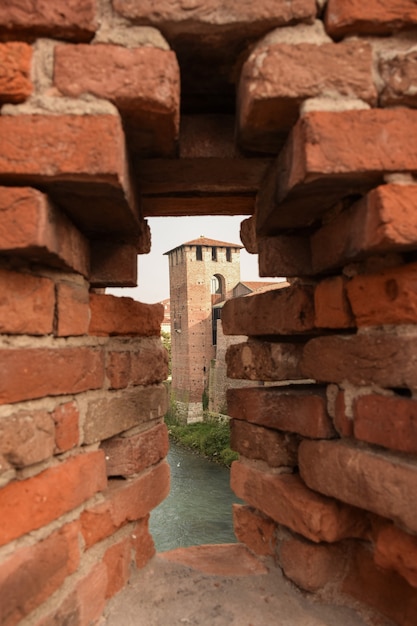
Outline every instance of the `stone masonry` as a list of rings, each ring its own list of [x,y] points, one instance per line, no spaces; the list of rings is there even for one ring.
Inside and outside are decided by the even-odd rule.
[[[417,6],[414,0],[260,0],[256,2],[151,0],[36,0],[0,2],[0,622],[2,626],[98,625],[107,601],[129,583],[133,569],[144,567],[155,551],[148,529],[148,514],[169,492],[168,443],[165,425],[167,359],[159,338],[163,307],[105,295],[104,287],[136,285],[137,255],[150,251],[149,215],[245,215],[240,236],[246,249],[258,255],[261,276],[288,276],[289,287],[229,300],[221,313],[226,336],[246,336],[226,352],[229,378],[268,383],[228,391],[233,447],[241,454],[231,471],[232,488],[247,503],[234,508],[234,524],[238,540],[279,567],[297,587],[335,604],[347,603],[360,609],[370,624],[413,626],[417,623],[417,343],[416,228],[417,124]]]

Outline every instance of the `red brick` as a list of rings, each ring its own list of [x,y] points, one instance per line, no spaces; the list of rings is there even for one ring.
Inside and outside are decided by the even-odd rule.
[[[246,421],[270,428],[297,433],[306,437],[315,438],[327,438],[335,436],[331,420],[326,410],[327,404],[324,390],[316,387],[258,387],[235,389],[229,389],[227,393],[228,415],[233,418]]]
[[[104,609],[108,584],[108,574],[106,565],[103,561],[93,564],[89,573],[82,579],[78,583],[76,587],[75,592],[72,596],[72,606],[77,608],[77,619],[80,621],[74,623],[81,626],[89,626],[92,624],[96,624],[101,617]]]
[[[5,349],[0,351],[0,404],[11,403],[23,400],[39,398],[49,395],[57,395],[80,392],[101,387],[104,379],[104,360],[101,352],[92,348],[80,347],[56,349],[42,348]]]
[[[77,272],[87,277],[89,264],[89,252],[86,240],[65,215],[57,209],[50,203],[45,195],[36,190],[25,187],[19,188],[0,187],[0,253],[5,254],[14,254],[29,258],[34,261]]]
[[[258,243],[258,257],[259,275],[264,277],[273,276],[280,276],[293,277],[308,276],[313,273],[311,258],[310,242],[309,237],[305,236],[283,235],[276,235],[272,237],[260,237]]]
[[[90,277],[91,286],[98,288],[103,287],[137,287],[137,278],[138,252],[137,245],[96,240],[90,243],[91,262]]]
[[[43,602],[57,589],[61,586],[65,579],[77,569],[80,558],[78,540],[78,526],[76,522],[64,526],[36,544],[16,550],[10,558],[2,563],[0,567],[0,584],[2,601],[0,605],[0,623],[5,626],[12,626],[18,623]]]
[[[393,520],[412,532],[417,532],[417,469],[415,463],[404,458],[372,449],[360,448],[349,442],[310,441],[304,440],[299,446],[299,463],[301,476],[309,487],[329,496],[333,496],[347,503],[378,514]]]
[[[342,592],[351,596],[368,607],[374,608],[387,618],[399,626],[414,626],[417,621],[417,594],[415,589],[411,587],[395,572],[385,572],[374,564],[371,552],[359,544],[356,548],[346,577],[341,588]]]
[[[67,283],[61,282],[57,284],[57,336],[61,337],[83,335],[87,334],[90,321],[89,294],[87,284],[80,285],[73,283]]]
[[[417,401],[397,396],[391,397],[373,394],[360,396],[353,402],[354,432],[356,438],[392,449],[410,453],[417,453]]]
[[[246,149],[277,153],[285,140],[286,136],[298,119],[300,104],[306,99],[326,95],[330,92],[348,98],[358,98],[371,104],[375,104],[377,95],[372,76],[372,50],[368,43],[359,40],[343,42],[339,44],[329,43],[280,43],[258,46],[243,66],[239,88],[239,122],[241,142]]]
[[[384,86],[380,95],[380,101],[383,106],[390,106],[397,105],[415,107],[417,102],[417,97],[412,86],[417,82],[417,56],[415,51],[402,53],[400,52],[395,55],[379,59],[379,70]]]
[[[149,531],[149,515],[147,515],[135,525],[132,535],[133,544],[135,549],[135,563],[138,568],[143,568],[155,554],[155,547],[153,539]]]
[[[366,518],[361,511],[314,492],[305,485],[297,474],[272,474],[263,472],[251,466],[236,461],[232,464],[231,473],[231,487],[237,496],[272,519],[311,540],[317,543],[324,541],[331,543],[349,537],[362,537],[367,526]]]
[[[132,549],[131,536],[125,538],[121,541],[107,549],[103,557],[103,561],[107,568],[107,585],[105,597],[110,598],[123,588],[127,583],[129,579],[132,559]]]
[[[129,0],[114,0],[113,5],[116,11],[125,17],[138,23],[150,25],[161,28],[164,32],[169,27],[173,28],[174,33],[187,33],[189,38],[193,33],[198,41],[202,41],[202,34],[213,35],[213,27],[227,38],[232,25],[239,24],[244,34],[251,32],[259,35],[260,25],[268,31],[278,26],[311,19],[316,15],[316,4],[311,0],[292,0],[288,2],[284,0],[262,0],[256,4],[243,5],[230,0],[223,4],[219,4],[218,0],[210,0],[203,5],[195,5],[185,8],[181,0],[162,0],[156,8],[151,0],[145,0],[139,3]]]
[[[2,73],[0,77],[0,103],[8,102],[15,103],[23,102],[31,95],[33,88],[30,76],[32,57],[32,49],[29,45],[19,42],[9,42],[0,44],[0,65],[2,68]]]
[[[263,460],[271,467],[277,467],[284,466],[295,467],[297,464],[297,458],[298,438],[291,434],[287,433],[281,433],[270,429],[257,426],[241,420],[232,419],[230,422],[230,447],[241,455],[245,456],[246,458]]]
[[[134,238],[141,230],[128,170],[128,159],[124,134],[120,118],[117,114],[65,115],[26,115],[0,117],[0,138],[2,149],[0,156],[0,180],[12,179],[19,185],[35,184],[47,189],[53,199],[82,230],[92,234],[111,232],[113,236],[122,235]]]
[[[110,394],[88,401],[83,424],[83,443],[94,443],[111,437],[136,426],[164,416],[168,408],[167,399],[167,390],[163,384],[135,388],[125,391],[122,395]]]
[[[2,511],[2,516],[0,520],[0,546],[18,537],[47,524],[75,508],[106,487],[106,480],[104,455],[101,451],[97,451],[69,458],[31,478],[10,483],[0,491],[0,507]],[[13,524],[9,523],[13,518]]]
[[[291,287],[274,289],[260,294],[256,294],[227,300],[222,310],[222,323],[224,335],[245,335],[250,336],[275,335],[285,335],[301,333],[311,331],[314,327],[314,317],[313,288],[309,285],[298,285]]]
[[[168,433],[167,428],[165,424],[158,424],[158,425],[145,431],[132,436],[116,437],[102,442],[101,447],[105,451],[107,474],[109,476],[122,476],[127,477],[140,472],[163,459],[168,453],[169,448]]]
[[[54,83],[63,95],[75,98],[88,94],[109,100],[115,104],[127,123],[127,136],[134,152],[138,152],[142,156],[174,156],[179,132],[179,93],[180,89],[179,68],[174,51],[144,46],[133,48],[99,43],[93,46],[85,45],[73,45],[57,46],[55,50]]]
[[[35,0],[28,4],[4,4],[0,6],[0,33],[16,36],[24,35],[32,38],[36,36],[50,36],[56,38],[88,40],[92,37],[97,27],[96,16],[97,5],[95,0],[57,0],[53,3],[46,3],[41,0]]]
[[[341,390],[339,390],[336,397],[335,403],[335,407],[334,424],[337,431],[342,437],[352,437],[354,429],[353,418],[349,418],[346,411],[345,392]]]
[[[378,529],[374,551],[374,559],[376,564],[381,568],[395,571],[406,580],[413,587],[417,587],[417,537],[408,534],[398,528],[392,524],[387,524]]]
[[[338,38],[345,35],[368,34],[388,34],[403,28],[412,27],[417,24],[417,9],[413,0],[397,0],[393,3],[389,0],[370,0],[365,4],[359,0],[351,0],[348,4],[343,0],[329,0],[325,17],[326,30],[333,36]]]
[[[341,578],[344,571],[346,560],[346,550],[343,544],[329,545],[322,543],[317,545],[296,537],[291,537],[282,541],[279,551],[279,561],[286,577],[304,590],[310,592],[316,592],[330,584],[335,585],[336,581]]]
[[[412,336],[400,336],[376,333],[371,335],[333,336],[311,339],[305,346],[301,366],[301,370],[306,378],[312,378],[318,381],[340,383],[347,381],[355,385],[370,385],[374,384],[389,388],[396,387],[409,387],[413,388],[417,386],[417,373],[416,369],[417,355],[417,340]]]
[[[312,111],[301,117],[294,127],[287,142],[270,174],[276,181],[270,192],[263,195],[262,201],[257,203],[257,223],[258,235],[273,235],[278,229],[309,226],[345,197],[354,193],[363,193],[383,182],[383,174],[395,172],[413,173],[417,167],[417,147],[411,138],[417,127],[417,111],[398,108],[394,109],[348,110],[339,112],[331,111]]]
[[[158,338],[134,342],[139,346],[137,350],[128,352],[112,351],[108,353],[106,373],[109,379],[110,387],[114,389],[124,388],[130,384],[137,385],[145,385],[158,383],[166,380],[168,373],[168,357],[167,352]]]
[[[244,343],[234,344],[228,347],[226,354],[227,374],[228,378],[270,381],[303,379],[299,365],[301,359],[303,348],[302,344],[266,342],[265,341],[250,340]]]
[[[366,326],[390,324],[415,324],[417,319],[417,262],[409,265],[387,269],[377,274],[357,275],[350,280],[347,286],[347,291],[350,304],[358,326]]]
[[[236,543],[228,543],[230,544],[210,545],[211,544],[191,546],[186,548],[180,547],[160,554],[160,558],[164,559],[164,561],[173,562],[210,576],[225,577],[248,576],[267,574],[268,570],[265,565],[244,546]]]
[[[109,482],[109,488],[103,493],[105,500],[81,513],[81,527],[87,550],[96,543],[113,534],[120,528],[129,522],[138,520],[144,517],[167,497],[169,490],[169,465],[165,461],[137,477],[128,481],[113,480]]]
[[[317,285],[314,293],[315,309],[315,325],[319,328],[349,328],[354,327],[354,321],[347,296],[346,289],[347,280],[341,276],[336,276],[322,281]]]
[[[55,303],[54,283],[50,279],[0,269],[0,332],[10,334],[18,334],[41,335],[52,333]]]
[[[313,266],[316,272],[343,266],[352,261],[361,259],[368,255],[389,252],[415,249],[417,245],[417,227],[415,219],[415,207],[417,200],[417,186],[388,184],[377,188],[373,190],[347,210],[339,214],[331,221],[314,233],[311,240]]]
[[[111,296],[112,295],[90,294],[91,319],[89,331],[91,335],[136,335],[145,336],[160,335],[160,326],[164,315],[163,306],[159,304],[146,304],[136,301],[131,298]]]
[[[0,418],[0,453],[13,467],[24,467],[44,460],[49,458],[53,455],[54,449],[55,432],[54,423],[50,415],[47,411],[40,410],[30,411],[21,410],[6,417]]]
[[[233,504],[233,516],[234,532],[238,541],[245,544],[254,553],[261,556],[274,556],[275,554],[277,541],[276,536],[276,525],[271,519],[267,518],[248,506],[237,504]]]
[[[78,407],[76,402],[67,402],[56,407],[52,414],[53,419],[55,423],[55,443],[57,452],[64,452],[77,446],[79,442],[79,421],[80,417]]]

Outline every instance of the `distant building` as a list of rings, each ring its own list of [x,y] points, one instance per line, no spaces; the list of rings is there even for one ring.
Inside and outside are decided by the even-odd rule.
[[[176,402],[178,412],[181,418],[188,423],[202,420],[203,407],[208,405],[209,397],[212,410],[219,411],[220,406],[224,405],[226,382],[225,367],[221,373],[215,365],[217,343],[220,339],[222,358],[227,345],[243,339],[236,337],[224,337],[221,330],[220,318],[222,306],[226,300],[239,295],[245,295],[261,289],[276,287],[280,283],[250,282],[240,282],[240,245],[210,239],[203,237],[184,243],[165,253],[169,260],[170,284],[170,311],[172,358],[172,381],[171,392]],[[217,381],[212,389],[218,390],[210,394],[210,371]],[[166,300],[161,303],[168,308]]]

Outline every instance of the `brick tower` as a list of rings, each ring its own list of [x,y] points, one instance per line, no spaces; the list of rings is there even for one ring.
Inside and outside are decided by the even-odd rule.
[[[188,423],[201,420],[203,412],[203,398],[207,390],[210,362],[215,356],[216,332],[216,322],[220,315],[221,303],[232,296],[233,289],[240,280],[240,245],[199,237],[201,238],[184,243],[166,253],[169,259],[171,315],[172,359],[172,395],[176,402],[180,418]]]

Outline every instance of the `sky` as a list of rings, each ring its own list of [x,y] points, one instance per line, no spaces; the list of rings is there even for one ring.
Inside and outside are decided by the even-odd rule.
[[[159,302],[169,297],[169,273],[168,258],[164,253],[186,242],[197,238],[201,236],[226,242],[241,245],[240,234],[240,224],[248,216],[193,216],[186,217],[160,218],[149,218],[148,221],[151,229],[152,241],[151,252],[147,255],[138,255],[138,288],[107,288],[106,292],[114,295],[131,297],[142,302],[149,303]],[[253,281],[260,280],[276,280],[258,277],[258,259],[257,255],[248,254],[243,248],[240,255],[241,265],[241,280]]]

